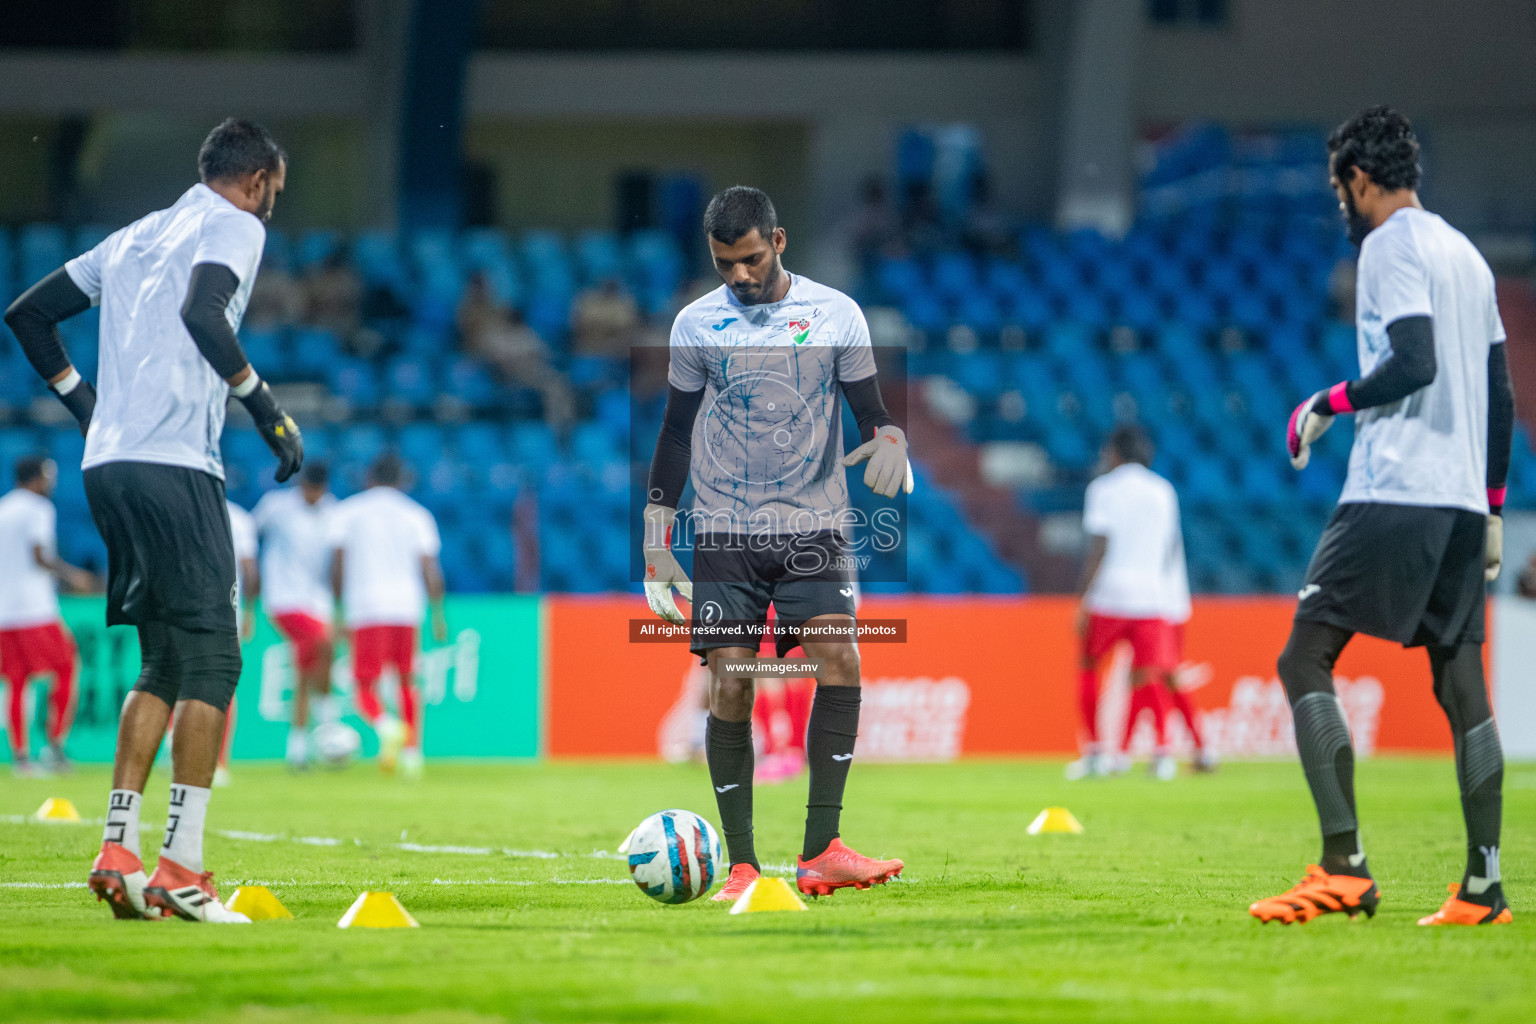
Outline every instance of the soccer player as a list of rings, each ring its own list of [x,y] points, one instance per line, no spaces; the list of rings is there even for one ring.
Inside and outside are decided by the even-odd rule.
[[[86,439],[83,465],[87,499],[108,553],[107,623],[136,626],[144,668],[122,708],[102,849],[89,874],[89,887],[121,918],[177,916],[192,921],[243,923],[248,919],[223,907],[203,860],[204,823],[228,705],[242,667],[236,619],[235,562],[218,446],[228,394],[241,399],[279,463],[276,479],[285,481],[302,463],[302,436],[248,362],[235,334],[258,270],[269,216],[286,177],[286,156],[264,128],[232,118],[212,129],[197,155],[200,180],[170,206],[126,226],[29,289],[5,313],[29,360],[76,418]],[[174,707],[176,715],[170,809],[155,875],[145,880],[138,834],[142,793]],[[56,324],[100,302],[99,394],[68,361]]]
[[[1166,749],[1164,722],[1169,701],[1183,713],[1198,747],[1196,765],[1207,771],[1211,765],[1189,697],[1177,688],[1174,672],[1182,658],[1182,629],[1191,611],[1178,499],[1172,485],[1149,468],[1153,454],[1150,440],[1142,428],[1124,424],[1111,433],[1100,456],[1108,470],[1088,484],[1083,521],[1089,548],[1079,589],[1078,629],[1082,644],[1079,696],[1087,742],[1083,758],[1068,767],[1069,778],[1106,774],[1112,769],[1107,751],[1101,750],[1097,736],[1098,664],[1120,642],[1129,642],[1132,652],[1132,699],[1126,725],[1126,743],[1142,708],[1150,706],[1154,714],[1157,749],[1151,772],[1164,781],[1173,779],[1177,768]]]
[[[442,644],[448,637],[443,605],[444,582],[438,557],[441,547],[439,531],[432,514],[400,490],[404,470],[398,457],[386,452],[369,469],[367,489],[336,504],[329,523],[329,543],[333,550],[331,575],[334,597],[342,605],[343,619],[350,633],[357,708],[380,737],[380,767],[392,772],[397,764],[406,777],[419,777],[423,769],[420,696],[412,678],[418,629],[429,601],[434,641]],[[399,680],[399,718],[385,714],[377,693],[377,682],[388,665],[394,668]]]
[[[309,762],[308,731],[311,701],[321,722],[340,718],[336,700],[331,695],[331,670],[333,651],[331,632],[332,603],[328,578],[330,565],[329,518],[336,502],[328,487],[328,467],[321,461],[306,462],[299,487],[274,490],[263,496],[252,512],[262,541],[261,569],[266,613],[291,647],[296,674],[291,723],[286,745],[286,761],[291,769],[304,770]]]
[[[56,546],[56,512],[51,499],[58,473],[52,459],[24,456],[15,465],[16,488],[0,499],[0,578],[6,582],[0,588],[0,673],[10,686],[9,719],[13,772],[22,776],[69,769],[63,748],[74,715],[78,663],[74,641],[62,622],[55,587],[56,578],[77,590],[91,590],[93,576],[59,559]],[[47,745],[41,767],[31,762],[24,688],[29,679],[40,674],[52,675],[46,726]]]
[[[670,588],[692,602],[692,649],[711,669],[706,754],[731,861],[731,874],[715,900],[736,900],[760,873],[753,840],[752,678],[721,676],[721,662],[754,660],[770,601],[781,625],[779,655],[796,646],[822,664],[808,725],[809,798],[804,843],[796,874],[800,891],[822,895],[841,887],[881,884],[902,871],[902,861],[861,856],[838,838],[841,803],[857,735],[860,700],[859,648],[845,636],[854,626],[854,590],[846,562],[847,481],[842,467],[868,461],[864,482],[885,498],[912,487],[906,437],[882,405],[865,316],[849,297],[782,268],[787,239],[766,193],[739,185],[720,192],[708,203],[703,224],[714,265],[724,284],[679,312],[671,333],[668,400],[650,471],[643,543],[646,594],[653,611],[670,622],[683,623]],[[694,560],[697,594],[669,549],[678,501],[691,475],[696,494]],[[842,457],[839,396],[845,396],[869,442]]]
[[[1508,923],[1512,918],[1499,878],[1503,755],[1484,680],[1485,582],[1496,578],[1502,557],[1502,507],[1512,439],[1513,397],[1491,270],[1470,241],[1418,201],[1419,146],[1407,118],[1387,107],[1374,107],[1345,122],[1329,137],[1330,175],[1352,241],[1359,244],[1356,317],[1361,376],[1316,393],[1293,412],[1286,434],[1291,461],[1300,470],[1309,460],[1310,447],[1339,414],[1357,416],[1344,493],[1312,557],[1278,669],[1291,705],[1300,759],[1321,821],[1322,857],[1298,886],[1249,908],[1261,921],[1304,922],[1329,912],[1374,913],[1380,898],[1361,843],[1353,783],[1354,759],[1350,735],[1333,683],[1333,664],[1354,634],[1360,632],[1427,650],[1434,692],[1450,723],[1467,840],[1466,868],[1450,899],[1420,925]]]

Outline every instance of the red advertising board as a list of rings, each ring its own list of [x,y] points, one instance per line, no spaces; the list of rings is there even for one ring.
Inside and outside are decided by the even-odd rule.
[[[865,689],[860,744],[869,758],[943,760],[962,755],[1067,755],[1076,750],[1078,727],[1075,697],[1078,656],[1071,598],[870,598],[861,605],[861,618],[906,621],[905,643],[861,643]],[[647,756],[679,743],[701,715],[701,676],[684,643],[632,643],[632,621],[651,617],[641,597],[547,597],[547,751],[552,756]],[[1295,601],[1284,597],[1196,599],[1179,684],[1192,694],[1210,738],[1225,757],[1284,755],[1294,749],[1288,709],[1274,664],[1287,636]],[[1425,653],[1358,636],[1336,666],[1336,684],[1361,751],[1450,751],[1449,730],[1432,694]],[[1105,667],[1105,713],[1116,736],[1124,706],[1125,657],[1116,655]]]

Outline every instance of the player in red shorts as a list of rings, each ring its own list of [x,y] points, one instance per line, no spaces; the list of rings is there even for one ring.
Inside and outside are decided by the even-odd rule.
[[[308,767],[311,703],[318,722],[336,721],[340,716],[339,702],[331,695],[332,637],[332,601],[328,578],[331,552],[328,522],[337,503],[328,486],[328,468],[323,461],[306,462],[298,487],[273,490],[262,497],[253,512],[262,542],[261,571],[266,612],[291,648],[296,678],[291,709],[291,721],[284,758],[291,769],[302,770]]]
[[[42,457],[25,457],[17,461],[15,470],[16,488],[0,499],[0,607],[0,670],[10,690],[8,725],[14,770],[19,775],[37,774],[48,769],[67,770],[64,745],[73,717],[76,700],[77,661],[75,643],[62,623],[55,588],[55,577],[77,590],[92,590],[93,576],[58,559],[56,548],[56,512],[51,500],[58,472],[53,461]],[[44,674],[54,677],[48,703],[47,744],[42,766],[31,762],[24,687],[31,677]]]
[[[439,531],[432,514],[399,490],[404,470],[397,456],[384,454],[369,469],[368,489],[336,504],[328,532],[333,550],[332,584],[350,632],[357,706],[379,736],[381,768],[393,770],[397,762],[403,774],[418,777],[422,770],[420,697],[412,679],[418,628],[430,599],[433,636],[439,644],[448,638],[442,603],[444,584],[438,557],[441,546]],[[377,693],[377,684],[386,667],[393,667],[400,681],[399,718],[385,714]]]
[[[1117,428],[1106,443],[1101,457],[1108,470],[1089,484],[1085,499],[1084,526],[1090,542],[1079,594],[1078,630],[1083,641],[1079,696],[1087,740],[1082,759],[1067,767],[1070,778],[1107,774],[1117,766],[1097,736],[1098,664],[1119,642],[1129,643],[1132,651],[1132,699],[1124,737],[1127,743],[1142,709],[1153,710],[1157,748],[1152,770],[1159,779],[1173,779],[1177,769],[1166,749],[1165,718],[1170,704],[1183,714],[1198,747],[1197,767],[1208,769],[1212,764],[1188,696],[1178,689],[1174,673],[1182,659],[1183,623],[1188,620],[1190,604],[1177,496],[1169,482],[1150,470],[1152,446],[1144,430],[1128,425]]]

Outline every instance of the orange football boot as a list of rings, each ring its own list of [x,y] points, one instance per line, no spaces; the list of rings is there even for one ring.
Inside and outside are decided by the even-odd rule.
[[[87,885],[100,902],[105,899],[117,919],[159,918],[159,913],[148,913],[145,896],[146,878],[140,858],[118,843],[104,842],[92,865]]]
[[[212,871],[196,872],[162,855],[144,890],[145,902],[151,911],[158,910],[163,917],[177,917],[189,921],[215,923],[250,923],[249,917],[242,913],[228,910],[219,899],[217,890],[212,881]]]
[[[728,878],[722,888],[710,898],[716,902],[733,902],[739,899],[750,885],[760,877],[760,873],[750,863],[738,863],[731,867]]]
[[[1255,902],[1250,907],[1250,914],[1263,922],[1278,921],[1283,924],[1305,923],[1326,913],[1345,912],[1352,918],[1363,910],[1368,917],[1374,915],[1380,900],[1380,892],[1373,879],[1346,875],[1330,875],[1317,865],[1308,865],[1306,878],[1285,893]]]
[[[834,838],[823,853],[808,861],[802,857],[797,860],[797,887],[801,893],[814,896],[829,895],[838,888],[851,887],[866,889],[875,884],[883,884],[900,874],[905,864],[899,859],[877,860],[863,856],[847,846],[838,838]]]
[[[1507,924],[1512,922],[1512,911],[1501,896],[1493,908],[1459,899],[1460,883],[1452,883],[1447,887],[1452,896],[1433,914],[1419,919],[1417,923],[1422,926],[1459,925]]]

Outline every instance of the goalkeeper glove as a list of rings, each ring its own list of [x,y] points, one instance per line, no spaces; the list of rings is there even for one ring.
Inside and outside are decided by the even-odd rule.
[[[1503,534],[1502,525],[1502,509],[1506,488],[1488,488],[1490,508],[1487,524],[1485,551],[1485,580],[1490,583],[1497,579],[1502,567]]]
[[[903,431],[892,423],[877,428],[873,438],[850,453],[842,461],[844,466],[849,467],[868,461],[863,481],[874,493],[892,499],[900,489],[910,494],[914,488],[914,480],[908,456],[908,444]]]
[[[82,437],[87,435],[96,402],[97,394],[92,384],[82,378],[78,371],[71,369],[69,375],[51,388],[77,421]]]
[[[1296,407],[1289,420],[1287,430],[1287,448],[1293,468],[1300,470],[1307,466],[1310,456],[1310,448],[1331,425],[1336,414],[1355,411],[1346,394],[1346,385],[1342,383],[1315,394]]]
[[[671,534],[676,515],[676,509],[656,504],[648,504],[644,512],[643,554],[645,559],[644,588],[649,607],[662,619],[680,625],[686,622],[671,593],[673,586],[686,601],[692,602],[692,585],[688,577],[670,551]]]
[[[250,414],[259,433],[280,463],[274,475],[277,483],[284,483],[299,470],[303,462],[303,448],[302,435],[292,418],[278,407],[268,385],[259,379],[253,371],[247,380],[233,390]]]

